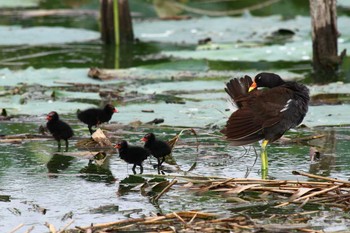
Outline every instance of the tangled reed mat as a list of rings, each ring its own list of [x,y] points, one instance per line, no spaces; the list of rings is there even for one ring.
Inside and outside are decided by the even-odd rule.
[[[310,204],[340,208],[344,210],[348,210],[350,206],[350,182],[342,180],[315,175],[299,171],[293,171],[293,174],[307,177],[309,181],[287,180],[269,180],[241,178],[202,177],[188,176],[162,176],[160,177],[173,179],[164,189],[153,197],[151,199],[156,202],[166,193],[178,189],[186,189],[199,195],[209,192],[214,192],[225,198],[233,198],[235,201],[249,203],[249,201],[243,199],[252,193],[259,194],[254,196],[255,200],[258,199],[266,205],[271,205],[275,208],[283,208],[289,205],[296,205],[300,210],[296,213],[285,214],[283,217],[288,220],[281,224],[272,223],[264,224],[262,220],[258,218],[253,218],[244,211],[233,212],[231,216],[223,216],[220,214],[203,212],[199,210],[174,212],[165,214],[155,214],[151,216],[140,218],[130,218],[107,223],[101,223],[97,224],[93,223],[89,226],[76,226],[71,229],[67,229],[74,223],[74,219],[70,222],[62,229],[56,230],[54,226],[48,223],[47,226],[51,233],[57,232],[64,233],[79,233],[126,232],[132,231],[153,232],[246,232],[324,232],[320,229],[316,229],[307,223],[310,218],[310,215],[317,214],[320,210],[305,211],[301,211],[304,205]],[[269,216],[269,219],[282,217],[281,216]],[[273,198],[268,201],[266,197],[272,195]],[[149,175],[143,175],[144,178]]]

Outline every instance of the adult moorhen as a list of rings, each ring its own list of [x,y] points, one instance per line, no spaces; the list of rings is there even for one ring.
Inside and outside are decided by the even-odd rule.
[[[77,115],[78,119],[84,123],[88,125],[88,127],[90,134],[93,134],[92,126],[96,126],[99,124],[109,121],[114,113],[118,112],[118,111],[113,105],[109,104],[107,104],[103,109],[93,108],[88,109],[80,112]]]
[[[124,140],[116,144],[114,148],[118,148],[120,158],[124,160],[126,162],[134,165],[132,169],[133,173],[136,174],[136,170],[135,169],[137,164],[140,168],[140,174],[144,173],[143,172],[143,168],[142,163],[150,154],[150,152],[142,147],[136,146],[132,146],[127,143],[128,142]]]
[[[73,131],[71,127],[65,122],[60,120],[58,115],[57,112],[53,111],[47,115],[47,125],[46,123],[47,128],[52,135],[58,143],[58,150],[59,152],[61,148],[61,144],[60,140],[65,140],[66,150],[67,153],[68,149],[68,139],[72,137],[73,135]]]
[[[167,142],[157,139],[153,133],[148,133],[142,138],[140,139],[145,142],[144,147],[144,148],[148,149],[155,158],[157,158],[157,162],[158,162],[157,166],[158,170],[158,174],[160,174],[160,168],[162,164],[165,160],[165,156],[171,154],[171,148],[169,144]]]
[[[232,79],[226,85],[225,91],[226,91],[238,108],[230,117],[227,122],[225,128],[221,131],[230,142],[234,146],[244,145],[258,141],[263,139],[261,156],[263,177],[265,178],[267,174],[268,164],[266,149],[267,145],[280,138],[287,130],[300,124],[308,111],[309,95],[309,90],[305,85],[290,81],[284,81],[278,74],[264,72],[257,74],[253,82],[249,76],[238,79]],[[266,90],[258,90],[257,87],[266,87]]]

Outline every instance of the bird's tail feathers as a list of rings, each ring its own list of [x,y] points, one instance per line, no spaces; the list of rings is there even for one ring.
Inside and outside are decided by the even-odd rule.
[[[234,101],[239,97],[247,94],[250,86],[253,82],[250,76],[246,75],[244,77],[231,79],[226,85],[225,91],[227,92],[227,93],[231,98]]]

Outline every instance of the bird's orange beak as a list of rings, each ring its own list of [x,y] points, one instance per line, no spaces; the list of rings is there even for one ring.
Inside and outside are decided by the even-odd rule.
[[[257,88],[257,85],[255,81],[251,84],[251,85],[248,90],[248,92],[250,92]]]
[[[116,144],[114,147],[114,148],[119,149],[121,148],[121,145],[120,144]]]
[[[148,141],[146,137],[144,137],[139,140],[142,141],[147,142]]]

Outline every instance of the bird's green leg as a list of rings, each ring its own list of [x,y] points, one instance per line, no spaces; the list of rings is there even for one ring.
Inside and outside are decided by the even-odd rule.
[[[261,165],[262,163],[261,169],[262,175],[262,179],[266,179],[267,178],[268,170],[268,161],[266,148],[268,144],[269,141],[268,140],[264,140],[262,143],[261,160]]]

